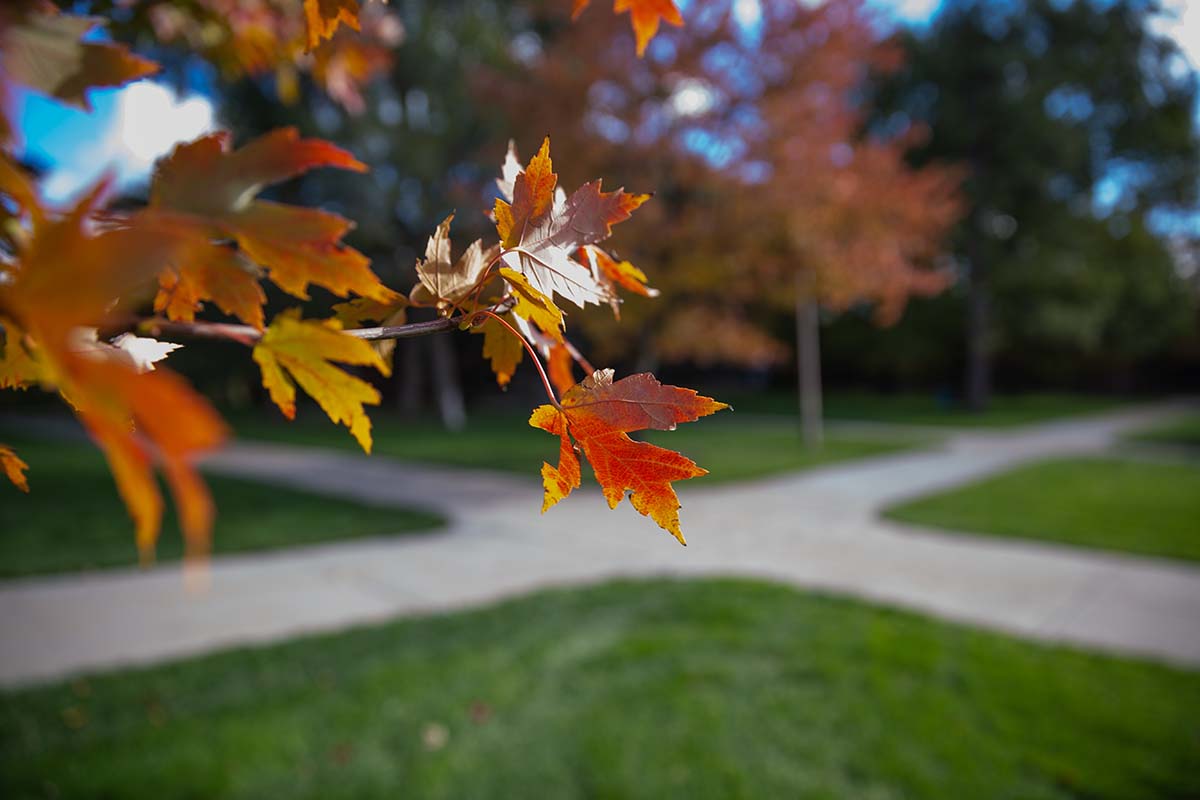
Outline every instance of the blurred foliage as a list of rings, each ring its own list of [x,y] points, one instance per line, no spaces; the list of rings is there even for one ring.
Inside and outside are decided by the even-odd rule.
[[[620,324],[587,309],[581,316],[595,348],[608,360],[637,353],[642,367],[653,363],[653,352],[669,360],[690,360],[703,366],[728,363],[760,368],[785,360],[791,332],[773,325],[776,312],[792,310],[797,290],[839,311],[860,303],[874,304],[884,322],[896,319],[909,295],[934,293],[946,285],[945,276],[932,272],[942,232],[958,213],[954,192],[958,171],[939,167],[910,168],[903,159],[908,134],[861,138],[862,114],[857,92],[870,67],[894,66],[899,51],[875,31],[870,11],[859,0],[838,0],[809,8],[784,0],[757,2],[758,22],[746,23],[743,4],[725,1],[698,6],[684,30],[661,33],[642,62],[631,62],[620,25],[548,29],[543,46],[514,73],[486,75],[485,91],[500,97],[518,141],[534,143],[545,130],[570,153],[574,170],[638,190],[653,189],[657,196],[620,234],[630,257],[665,295],[660,303],[627,302]]]
[[[930,127],[929,140],[913,150],[914,163],[947,158],[969,164],[971,213],[958,229],[956,247],[960,265],[988,286],[995,303],[989,345],[1006,361],[1025,361],[1027,371],[1048,377],[1064,358],[1101,358],[1118,371],[1194,328],[1195,289],[1183,281],[1180,262],[1164,238],[1150,233],[1148,218],[1169,209],[1194,212],[1200,183],[1200,144],[1194,123],[1198,80],[1174,41],[1156,32],[1151,18],[1161,9],[1153,0],[1090,2],[954,0],[945,3],[929,32],[904,34],[907,65],[876,84],[874,126],[883,129],[920,120]]]
[[[373,258],[376,271],[392,286],[407,288],[426,238],[448,211],[457,210],[455,238],[463,243],[486,232],[496,170],[510,135],[527,158],[546,133],[552,134],[565,186],[602,175],[606,184],[657,195],[613,241],[667,296],[659,301],[629,298],[617,326],[608,313],[574,313],[571,320],[599,360],[630,368],[690,358],[702,370],[727,362],[750,364],[755,374],[786,361],[793,327],[784,314],[791,295],[770,288],[782,263],[779,238],[751,222],[773,208],[792,215],[792,227],[820,218],[830,174],[792,176],[794,204],[752,182],[764,178],[764,141],[819,142],[825,152],[842,133],[794,119],[798,109],[829,85],[849,87],[848,106],[828,99],[825,123],[870,110],[870,135],[914,145],[912,163],[966,163],[970,212],[955,234],[953,272],[968,276],[973,262],[988,265],[995,312],[990,337],[1002,379],[1010,385],[1129,385],[1155,371],[1159,380],[1200,357],[1194,287],[1180,277],[1180,264],[1197,253],[1197,242],[1154,235],[1147,220],[1164,208],[1194,209],[1200,159],[1193,122],[1197,81],[1172,42],[1150,31],[1155,2],[947,0],[930,29],[885,41],[862,26],[876,21],[848,0],[797,13],[789,3],[762,3],[762,31],[733,22],[729,1],[690,7],[685,29],[666,28],[637,61],[625,16],[590,14],[586,25],[571,25],[569,3],[556,0],[399,0],[379,9],[404,32],[382,77],[362,87],[363,108],[346,108],[309,74],[295,76],[294,102],[283,104],[277,72],[212,76],[221,116],[242,141],[277,125],[296,124],[305,134],[333,139],[372,166],[369,176],[317,173],[274,190],[281,199],[326,206],[359,222],[350,242]],[[877,332],[872,309],[841,297],[842,317],[826,316],[825,365],[833,384],[950,387],[964,364],[965,289],[960,284],[936,299],[914,301],[897,327]],[[920,209],[920,204],[880,190],[882,209]],[[221,370],[211,381],[229,399],[254,393],[234,386]],[[856,279],[879,256],[869,254],[844,273]],[[476,341],[455,342],[469,364],[478,359]],[[195,64],[175,64],[174,76],[194,83]],[[874,85],[858,84],[868,64],[878,70]],[[519,370],[515,390],[523,392],[530,374]],[[809,43],[801,54],[789,49],[796,38]],[[763,115],[772,102],[785,113]]]

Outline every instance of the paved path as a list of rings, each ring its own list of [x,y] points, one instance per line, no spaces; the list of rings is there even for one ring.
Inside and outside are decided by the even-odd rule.
[[[1200,569],[1176,563],[1003,539],[949,535],[899,526],[877,518],[880,509],[899,500],[961,483],[1025,460],[1106,449],[1121,432],[1179,412],[1180,406],[1161,405],[1016,430],[957,434],[935,449],[866,460],[751,483],[680,491],[689,548],[683,548],[626,504],[609,513],[597,492],[582,491],[542,516],[537,483],[501,474],[430,468],[330,451],[263,444],[238,444],[208,462],[211,471],[257,478],[377,504],[417,504],[442,510],[454,519],[448,530],[426,536],[364,540],[271,553],[213,559],[207,591],[188,591],[177,566],[0,582],[0,683],[11,685],[51,679],[82,671],[158,661],[244,643],[260,643],[409,614],[471,606],[541,587],[591,582],[615,576],[748,575],[851,595],[1034,638],[1200,666]]]

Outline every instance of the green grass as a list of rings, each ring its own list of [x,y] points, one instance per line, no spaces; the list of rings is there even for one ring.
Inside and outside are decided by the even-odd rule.
[[[133,526],[119,498],[105,462],[98,452],[86,445],[21,441],[5,432],[4,437],[29,464],[30,495],[22,495],[5,481],[0,486],[0,577],[137,564]],[[442,524],[442,517],[425,511],[372,507],[237,479],[211,477],[207,480],[218,510],[213,539],[214,553],[228,553],[273,548],[371,535],[396,534],[428,529]],[[180,559],[183,544],[173,514],[168,512],[158,546],[159,560]]]
[[[938,397],[935,393],[921,394],[837,393],[827,394],[824,403],[825,412],[828,419],[918,425],[999,428],[1050,421],[1076,415],[1100,412],[1118,407],[1123,401],[1110,397],[1062,394],[997,395],[987,410],[977,413],[969,411],[956,401]],[[796,414],[796,399],[793,393],[772,391],[764,393],[721,395],[739,409],[750,413],[792,415]]]
[[[1035,463],[954,490],[925,497],[891,508],[885,515],[898,521],[958,531],[1035,539],[1149,555],[1200,560],[1200,463],[1161,463],[1110,458],[1066,458]]]
[[[702,480],[706,483],[739,480],[909,449],[928,440],[902,434],[854,435],[830,434],[823,449],[815,451],[803,447],[796,424],[790,420],[737,417],[736,413],[724,412],[716,416],[679,426],[675,431],[649,431],[639,435],[647,441],[682,452],[710,471]],[[528,425],[526,416],[472,415],[464,432],[448,432],[434,422],[412,423],[377,415],[373,420],[374,454],[447,465],[514,472],[536,479],[543,461],[557,462],[558,439]],[[231,417],[239,438],[362,451],[344,428],[333,425],[315,409],[306,409],[307,413],[292,423],[259,415]]]
[[[1139,441],[1163,444],[1177,445],[1195,448],[1200,448],[1200,411],[1180,417],[1173,421],[1151,428],[1134,433],[1131,438]]]
[[[413,620],[0,696],[0,796],[74,798],[689,798],[989,798],[1121,800],[1200,797],[1200,673],[1039,645],[903,613],[749,581],[616,583],[583,590],[544,592],[479,611]]]

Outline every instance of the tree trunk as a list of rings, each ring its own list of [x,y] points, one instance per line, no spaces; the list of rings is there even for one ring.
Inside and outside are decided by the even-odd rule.
[[[992,390],[990,332],[991,322],[991,300],[987,271],[977,245],[970,248],[970,267],[968,287],[966,329],[966,357],[965,398],[968,409],[977,412],[984,411],[989,406]]]
[[[821,447],[824,439],[819,334],[819,307],[811,290],[811,277],[801,270],[796,277],[796,332],[799,408],[802,437],[806,446],[817,450]]]
[[[457,431],[464,429],[467,420],[454,349],[448,336],[439,335],[429,337],[432,360],[432,371],[437,404],[440,417],[443,424],[448,430]]]

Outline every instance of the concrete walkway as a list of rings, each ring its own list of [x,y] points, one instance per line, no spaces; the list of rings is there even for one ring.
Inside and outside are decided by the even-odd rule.
[[[1033,638],[1200,667],[1200,569],[1179,563],[1019,541],[940,534],[879,520],[879,510],[899,500],[952,486],[1033,458],[1104,450],[1123,432],[1181,412],[1182,405],[1160,405],[1015,430],[961,433],[930,450],[871,459],[750,483],[709,488],[681,486],[683,527],[692,546],[684,548],[624,503],[611,513],[596,492],[580,491],[545,515],[539,515],[541,489],[533,478],[433,468],[324,450],[262,444],[237,444],[210,461],[206,468],[381,505],[420,505],[441,510],[454,520],[449,529],[426,536],[367,540],[212,560],[207,591],[187,591],[178,566],[0,582],[0,684],[39,682],[89,670],[155,662],[240,644],[259,643],[416,613],[473,606],[542,587],[588,583],[613,577],[728,575],[751,576],[846,594]]]

